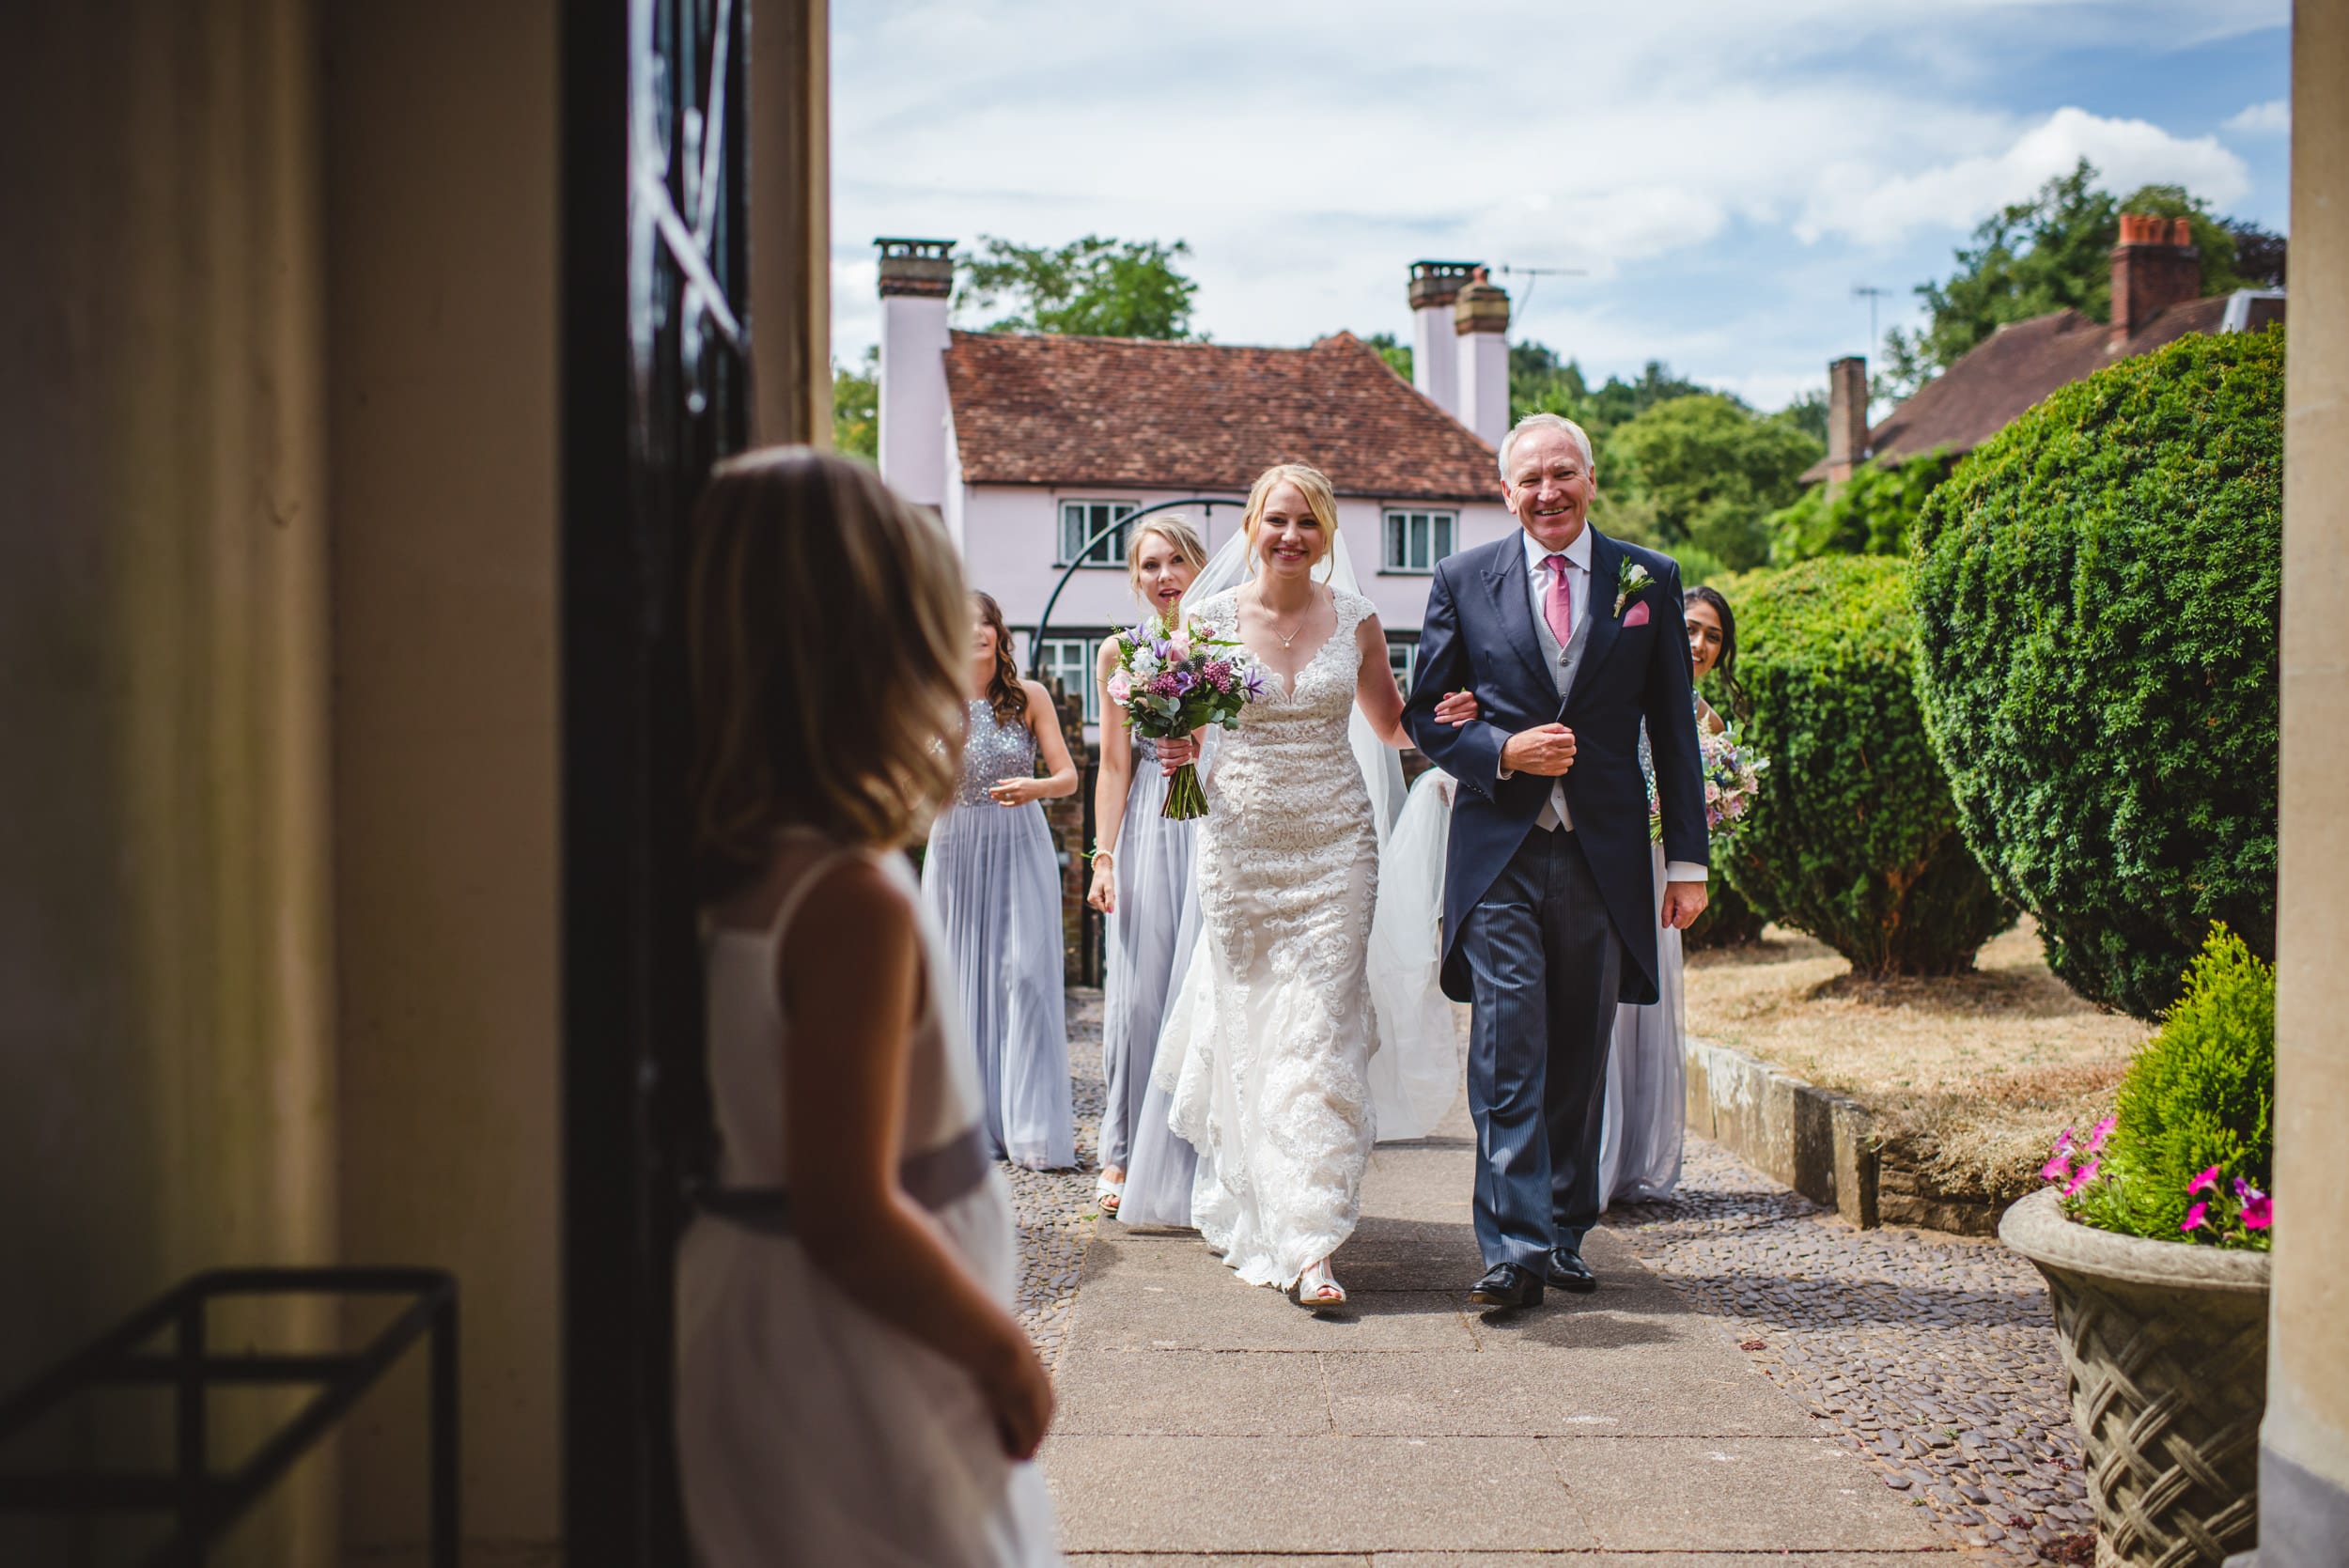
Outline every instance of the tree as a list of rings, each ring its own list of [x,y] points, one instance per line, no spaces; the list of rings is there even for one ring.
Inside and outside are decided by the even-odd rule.
[[[861,372],[834,364],[832,396],[833,443],[842,454],[878,461],[878,386],[879,349],[875,347],[867,349]]]
[[[1824,455],[1824,444],[1781,418],[1758,416],[1733,397],[1700,392],[1658,402],[1613,431],[1610,447],[1629,468],[1614,481],[1652,505],[1655,529],[1665,548],[1685,542],[1733,571],[1761,566],[1769,551],[1765,515],[1794,502],[1800,492],[1800,474]]]
[[[1825,389],[1812,388],[1798,396],[1774,416],[1812,438],[1824,446],[1828,441],[1829,402]]]
[[[1413,380],[1413,349],[1410,346],[1400,343],[1392,333],[1379,333],[1365,340],[1367,346],[1377,350],[1400,378],[1408,382]]]
[[[2098,321],[2110,318],[2110,258],[2122,212],[2186,218],[2201,256],[2204,295],[2223,293],[2282,274],[2283,241],[2252,225],[2225,223],[2212,215],[2206,203],[2177,185],[2147,185],[2123,200],[2095,187],[2096,170],[2083,158],[2070,173],[2049,179],[2031,199],[2006,207],[1975,228],[1972,246],[1956,251],[1957,270],[1945,282],[1922,284],[1916,289],[1931,314],[1929,323],[1911,334],[1894,328],[1886,340],[1892,387],[1904,396],[1962,357],[1999,326],[2071,307]],[[2260,273],[2248,277],[2237,264],[2238,234],[2248,232],[2253,239]]]
[[[985,235],[978,250],[957,255],[957,307],[982,311],[1006,300],[1015,313],[989,323],[988,331],[1122,336],[1189,342],[1194,338],[1190,323],[1197,284],[1176,269],[1176,258],[1190,256],[1187,242],[1123,241],[1090,235],[1057,248],[1025,246]]]

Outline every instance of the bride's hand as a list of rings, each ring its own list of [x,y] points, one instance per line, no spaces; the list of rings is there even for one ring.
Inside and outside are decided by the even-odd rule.
[[[1435,706],[1434,714],[1439,721],[1457,729],[1477,719],[1481,710],[1473,691],[1464,689],[1444,695]]]
[[[1186,737],[1161,739],[1157,742],[1157,753],[1163,773],[1170,775],[1185,764],[1197,762],[1201,751],[1195,737]]]

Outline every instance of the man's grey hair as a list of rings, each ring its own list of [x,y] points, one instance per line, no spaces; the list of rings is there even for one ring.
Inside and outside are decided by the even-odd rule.
[[[1500,444],[1498,458],[1501,475],[1505,482],[1513,482],[1509,468],[1510,454],[1520,437],[1536,428],[1550,428],[1563,430],[1576,442],[1583,457],[1586,472],[1595,473],[1595,459],[1593,446],[1587,432],[1577,423],[1554,412],[1542,411],[1527,415],[1512,427]]]

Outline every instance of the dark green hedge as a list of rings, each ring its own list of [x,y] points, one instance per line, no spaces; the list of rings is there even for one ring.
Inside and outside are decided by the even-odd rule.
[[[1684,948],[1690,951],[1743,946],[1757,941],[1766,922],[1766,916],[1731,884],[1717,867],[1708,877],[1708,900],[1706,908],[1682,936]]]
[[[1748,733],[1771,762],[1753,815],[1719,857],[1732,882],[1773,919],[1811,932],[1849,957],[1856,970],[1869,975],[1949,973],[1968,970],[1981,944],[2014,918],[1965,846],[1946,782],[1925,737],[1912,676],[1906,561],[1877,556],[1833,556],[1720,583],[1739,620],[1739,672],[1754,705]]]
[[[2228,924],[2262,957],[2274,957],[2283,334],[2272,333],[2191,336],[2063,388],[1983,444],[1932,496],[1916,527],[1921,697],[1970,845],[2004,894],[2037,915],[2053,969],[2083,995],[2151,1019],[2178,997],[2181,976],[2215,921]]]

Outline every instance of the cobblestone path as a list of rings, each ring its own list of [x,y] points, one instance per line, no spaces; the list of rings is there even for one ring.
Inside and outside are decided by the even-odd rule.
[[[1957,1543],[1990,1546],[2009,1560],[2033,1563],[2093,1529],[2046,1291],[2033,1267],[1994,1241],[1901,1229],[1858,1232],[1704,1141],[1689,1139],[1681,1189],[1671,1202],[1626,1207],[1606,1220],[1657,1271],[1726,1327],[1758,1367],[1814,1415],[1836,1423],[1882,1482],[1926,1512]]]
[[[1069,987],[1068,1029],[1079,1167],[1071,1172],[1038,1172],[1003,1165],[1012,1188],[1020,1239],[1021,1274],[1017,1306],[1020,1322],[1026,1327],[1049,1368],[1056,1364],[1077,1287],[1084,1249],[1098,1215],[1093,1192],[1098,1174],[1098,1128],[1105,1097],[1100,1058],[1101,994],[1097,988]]]

